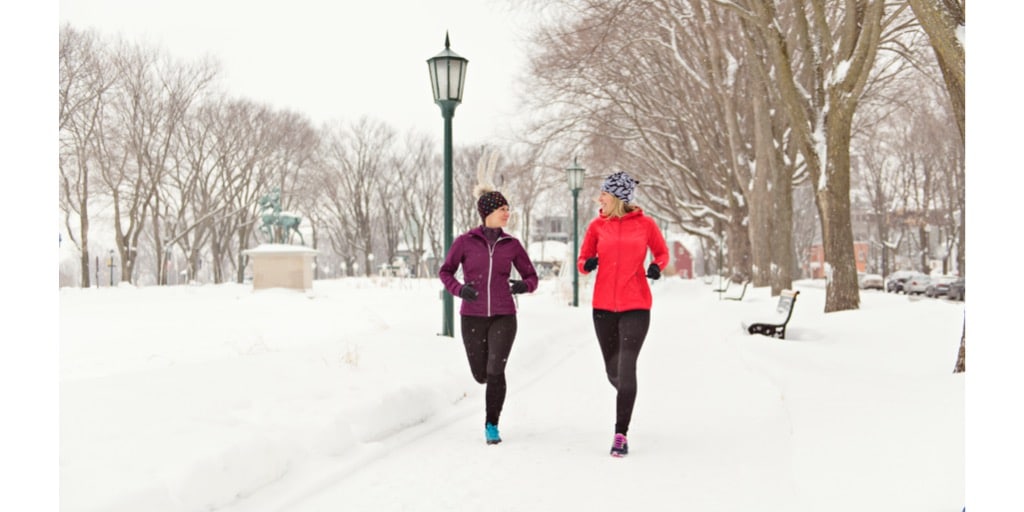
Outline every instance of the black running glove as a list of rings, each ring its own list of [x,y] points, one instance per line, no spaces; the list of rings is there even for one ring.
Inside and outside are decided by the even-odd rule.
[[[478,297],[478,292],[469,284],[465,284],[459,292],[459,296],[464,300],[469,301],[475,301]]]
[[[520,294],[528,292],[528,285],[522,280],[511,280],[511,290],[510,290],[512,294]]]
[[[655,280],[659,279],[661,277],[661,273],[660,269],[657,264],[652,262],[649,266],[647,270],[646,277]]]
[[[598,265],[598,257],[594,257],[588,258],[585,262],[583,267],[584,271],[589,272],[593,271]]]

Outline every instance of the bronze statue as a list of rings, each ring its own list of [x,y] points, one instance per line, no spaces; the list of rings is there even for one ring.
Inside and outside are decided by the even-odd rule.
[[[260,229],[272,243],[288,243],[292,232],[299,236],[302,245],[304,245],[304,238],[298,228],[302,220],[300,216],[287,212],[281,212],[281,196],[280,189],[276,188],[269,193],[261,197],[258,201],[261,213],[262,224]]]

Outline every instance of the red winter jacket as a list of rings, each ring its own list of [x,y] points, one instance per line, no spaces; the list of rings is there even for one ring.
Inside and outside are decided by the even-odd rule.
[[[653,256],[653,261],[662,270],[668,265],[668,250],[662,234],[652,218],[644,215],[642,209],[638,208],[622,217],[608,217],[602,213],[589,224],[581,246],[577,264],[581,273],[587,274],[583,267],[587,259],[594,256],[599,257],[592,303],[592,308],[618,312],[640,309],[651,310],[652,298],[646,275],[646,257],[649,248]]]

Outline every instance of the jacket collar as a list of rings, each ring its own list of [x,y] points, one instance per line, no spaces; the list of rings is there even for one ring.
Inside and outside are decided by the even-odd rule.
[[[483,231],[484,225],[480,225],[472,229],[467,232],[469,234],[480,238],[486,241],[486,237]],[[497,228],[501,231],[499,235],[498,239],[511,238],[511,235],[505,232],[502,228]]]
[[[643,212],[642,208],[638,207],[631,212],[626,213],[625,215],[620,218],[614,218],[607,215],[601,210],[599,210],[599,219],[606,221],[623,221],[631,219],[638,217],[643,216]]]

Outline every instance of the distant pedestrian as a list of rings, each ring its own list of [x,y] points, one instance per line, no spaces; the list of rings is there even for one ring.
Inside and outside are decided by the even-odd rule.
[[[512,295],[533,292],[538,286],[538,277],[534,267],[519,240],[503,231],[511,215],[508,201],[501,193],[486,185],[479,185],[475,191],[478,197],[477,208],[483,224],[461,235],[454,241],[438,274],[448,292],[461,298],[461,334],[472,374],[477,383],[486,384],[485,399],[485,439],[488,445],[501,442],[498,426],[507,388],[504,370],[517,332],[516,303]],[[512,267],[517,270],[522,279],[510,280]],[[461,265],[464,283],[459,283],[455,275]]]
[[[624,172],[615,172],[604,181],[599,198],[600,210],[598,215],[588,226],[577,260],[578,268],[585,274],[597,269],[592,302],[594,326],[604,361],[607,378],[617,391],[615,432],[611,449],[611,456],[622,457],[628,454],[627,435],[637,392],[636,368],[638,356],[649,328],[652,296],[647,279],[657,280],[668,261],[668,250],[662,234],[652,218],[644,215],[642,209],[633,203],[637,181]],[[644,269],[648,249],[653,254],[653,261]]]

